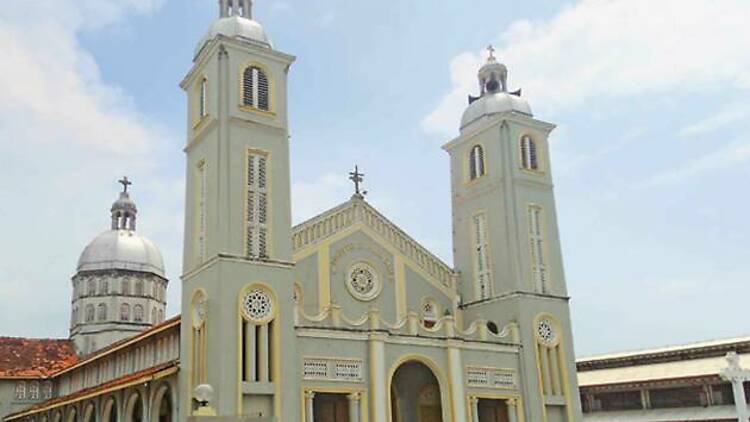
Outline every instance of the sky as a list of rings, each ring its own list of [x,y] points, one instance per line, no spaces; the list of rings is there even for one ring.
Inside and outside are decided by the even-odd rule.
[[[551,159],[577,355],[584,355],[750,334],[746,321],[750,281],[750,228],[748,224],[750,165],[750,2],[743,0],[581,0],[577,1],[419,0],[383,2],[340,0],[255,0],[255,15],[280,50],[298,56],[290,75],[290,107],[293,217],[297,223],[348,199],[352,188],[346,177],[356,163],[365,172],[368,201],[445,261],[452,262],[448,155],[439,146],[456,136],[468,94],[476,94],[476,75],[488,44],[496,45],[498,58],[508,66],[510,89],[522,88],[537,118],[559,125],[551,135]],[[126,174],[133,180],[132,195],[139,207],[139,231],[161,247],[171,282],[168,294],[170,316],[179,310],[184,194],[185,95],[177,85],[191,66],[193,49],[219,11],[214,0],[4,0],[0,12],[0,255],[0,335],[37,337],[67,337],[72,274],[84,245],[109,226],[109,208],[120,190],[116,180]]]

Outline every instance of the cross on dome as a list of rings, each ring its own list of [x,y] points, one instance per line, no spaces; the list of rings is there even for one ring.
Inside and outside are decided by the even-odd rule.
[[[491,44],[487,47],[488,55],[488,62],[492,62],[496,61],[496,58],[494,54],[496,50],[492,44]]]
[[[117,182],[123,185],[123,193],[127,193],[128,189],[129,186],[133,184],[128,178],[129,177],[125,176]]]

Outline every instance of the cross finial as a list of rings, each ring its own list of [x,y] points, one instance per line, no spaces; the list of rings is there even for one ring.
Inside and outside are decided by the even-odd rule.
[[[360,185],[363,181],[365,174],[358,172],[358,166],[355,165],[354,171],[349,173],[350,177],[348,178],[355,184],[355,195],[361,197],[368,192],[360,190]]]
[[[127,193],[128,189],[129,186],[133,183],[129,180],[127,176],[125,176],[117,182],[123,185],[123,193]]]
[[[495,61],[495,59],[496,59],[494,54],[496,50],[493,45],[490,44],[487,48],[488,54],[489,52],[488,60],[491,61]]]

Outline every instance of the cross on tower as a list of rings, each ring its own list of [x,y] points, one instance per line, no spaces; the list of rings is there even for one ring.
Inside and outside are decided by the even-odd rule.
[[[350,177],[348,178],[355,184],[355,195],[361,196],[367,193],[365,191],[360,191],[360,185],[363,181],[365,174],[358,172],[358,166],[355,165],[355,170],[349,173]]]
[[[127,193],[128,189],[129,186],[133,184],[132,183],[127,177],[128,176],[125,176],[117,182],[123,185],[123,193]]]
[[[495,60],[495,56],[494,54],[496,50],[493,45],[490,44],[487,48],[489,55],[488,59],[491,61],[493,61]]]

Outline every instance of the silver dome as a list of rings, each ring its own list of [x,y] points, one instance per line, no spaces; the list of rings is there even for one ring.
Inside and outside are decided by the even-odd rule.
[[[527,101],[519,96],[500,91],[495,93],[485,95],[473,102],[466,110],[463,115],[461,123],[461,130],[463,130],[468,126],[477,121],[481,120],[482,118],[505,112],[516,112],[531,116],[533,115],[530,107]]]
[[[259,43],[266,47],[272,48],[272,43],[261,24],[254,20],[239,16],[231,16],[218,19],[214,21],[205,35],[198,44],[195,51],[196,57],[206,44],[212,40],[218,35]]]
[[[152,273],[166,279],[162,255],[153,242],[131,230],[109,230],[99,235],[85,248],[78,261],[77,271],[108,270],[126,270]]]

